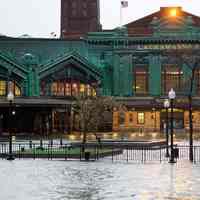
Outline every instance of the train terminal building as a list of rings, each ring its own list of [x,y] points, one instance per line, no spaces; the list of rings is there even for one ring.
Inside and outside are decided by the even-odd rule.
[[[184,131],[189,128],[188,95],[192,74],[192,70],[187,63],[181,62],[180,55],[186,55],[191,56],[198,55],[200,48],[200,17],[194,15],[185,11],[180,7],[162,7],[156,12],[125,25],[112,30],[102,30],[99,14],[99,0],[78,1],[80,0],[67,1],[62,0],[61,5],[61,38],[49,38],[49,39],[24,37],[16,38],[0,35],[0,134],[7,132],[9,127],[9,117],[8,113],[9,103],[6,98],[10,88],[15,96],[12,106],[14,111],[12,118],[12,127],[16,134],[23,133],[44,135],[50,133],[68,133],[73,129],[77,129],[76,124],[71,124],[72,120],[71,105],[72,97],[83,93],[89,96],[96,95],[97,91],[102,95],[113,96],[123,104],[123,110],[114,109],[111,120],[105,121],[105,131],[125,129],[135,131],[141,130],[145,132],[162,131],[165,121],[165,111],[163,103],[172,87],[176,93],[174,116],[174,126],[176,130]],[[192,94],[193,120],[194,130],[200,130],[200,64],[195,69]],[[77,116],[73,116],[74,122]]]

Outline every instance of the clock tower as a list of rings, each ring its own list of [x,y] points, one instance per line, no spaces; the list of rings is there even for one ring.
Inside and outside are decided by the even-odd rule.
[[[79,38],[83,36],[89,32],[94,32],[99,31],[101,30],[100,17],[100,9],[99,0],[61,0],[61,38]]]

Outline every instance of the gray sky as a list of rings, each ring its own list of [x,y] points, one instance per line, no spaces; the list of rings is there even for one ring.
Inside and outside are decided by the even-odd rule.
[[[0,33],[10,36],[19,36],[23,34],[28,34],[34,37],[50,37],[50,32],[56,32],[59,37],[60,33],[60,0],[0,0]],[[129,0],[129,7],[123,9],[123,23],[127,23],[135,20],[151,13],[159,10],[163,6],[182,6],[184,10],[192,13],[196,15],[200,16],[199,0]],[[120,17],[120,0],[101,0],[101,23],[104,29],[109,29],[115,27],[119,25]]]

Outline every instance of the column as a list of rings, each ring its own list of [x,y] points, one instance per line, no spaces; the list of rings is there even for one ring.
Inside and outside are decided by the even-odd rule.
[[[119,96],[132,96],[133,75],[132,62],[132,55],[128,54],[123,54],[115,54],[114,57],[114,68],[113,79],[114,91],[114,95]]]
[[[102,70],[101,68],[103,75],[103,85],[102,83],[103,89],[103,95],[110,95],[111,97],[112,93],[113,82],[112,78],[113,76],[113,72],[110,65],[104,60],[100,63],[102,63]]]
[[[133,73],[132,60],[132,55],[126,54],[121,57],[122,73],[120,77],[122,79],[119,81],[123,83],[122,89],[121,87],[123,96],[132,96],[133,77]]]
[[[191,80],[192,74],[192,69],[185,64],[183,64],[182,68],[183,74],[183,78],[184,84],[183,82],[183,87],[185,87],[185,95],[188,95],[190,91]],[[194,78],[193,82],[192,95],[195,95],[196,91],[196,82]]]
[[[149,91],[150,95],[155,96],[160,96],[161,94],[161,72],[162,74],[161,68],[162,64],[161,66],[161,56],[159,55],[155,55],[151,54],[150,56],[149,54]]]
[[[119,96],[120,94],[120,74],[119,70],[120,66],[120,58],[119,54],[115,54],[113,58],[113,92],[114,96]]]

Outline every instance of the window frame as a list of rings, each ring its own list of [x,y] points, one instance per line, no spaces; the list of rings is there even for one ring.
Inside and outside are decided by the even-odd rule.
[[[141,112],[137,112],[137,124],[144,125],[145,123],[145,112],[143,112],[139,111]],[[139,119],[139,115],[142,114],[143,114],[143,122],[140,122]]]
[[[134,79],[133,90],[135,95],[137,96],[138,95],[148,95],[149,91],[149,74],[148,65],[144,64],[136,64],[134,68],[134,73],[133,71],[134,75],[133,73]],[[137,89],[137,84],[138,86],[137,82],[140,80],[136,79],[139,77],[144,79],[139,79],[143,81],[144,89],[144,91],[138,91]]]

